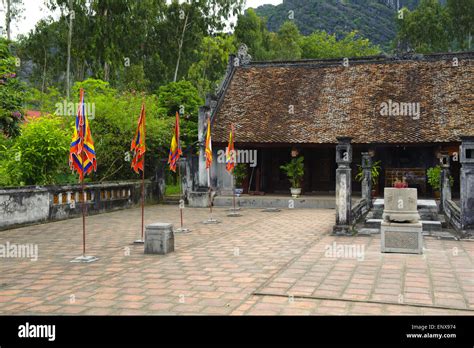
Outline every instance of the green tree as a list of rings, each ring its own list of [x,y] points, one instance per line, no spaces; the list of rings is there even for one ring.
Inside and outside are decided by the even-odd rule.
[[[462,50],[470,50],[471,48],[472,35],[474,32],[474,0],[447,0],[447,10],[452,24],[451,27],[451,34],[453,39],[457,41],[458,47]]]
[[[269,32],[266,28],[266,23],[264,19],[258,16],[252,8],[248,8],[245,13],[238,16],[237,23],[234,33],[235,39],[237,46],[243,43],[248,47],[249,53],[254,60],[266,60],[271,58],[274,54],[271,47],[271,36]]]
[[[235,51],[234,37],[230,35],[219,35],[212,37],[206,37],[202,40],[201,45],[195,53],[199,56],[198,60],[191,65],[188,72],[188,80],[192,82],[197,88],[200,96],[204,98],[206,94],[215,90],[222,79],[225,73],[228,63],[229,55]]]
[[[20,125],[23,119],[23,104],[25,100],[26,88],[24,84],[18,80],[16,73],[16,59],[10,52],[7,40],[0,38],[0,123],[0,133],[6,134],[8,136],[17,136],[20,131]]]
[[[52,115],[48,115],[40,118],[29,121],[22,126],[21,135],[15,139],[11,148],[5,152],[5,156],[0,162],[0,166],[2,173],[5,177],[2,181],[2,185],[39,185],[59,183],[68,176],[68,153],[71,136],[68,125],[63,118]]]
[[[357,37],[357,32],[348,33],[346,36],[339,40],[338,41],[335,34],[331,35],[323,31],[319,31],[307,36],[303,36],[300,41],[300,43],[302,50],[302,58],[307,59],[324,59],[346,57],[359,57],[380,54],[380,48],[371,44],[368,39]]]
[[[406,46],[420,53],[424,53],[448,51],[450,44],[449,30],[450,22],[448,11],[436,0],[421,0],[420,4],[415,10],[411,11],[405,8],[402,9],[403,16],[397,20],[398,32],[395,41],[396,45]]]
[[[294,22],[290,21],[285,21],[282,25],[278,31],[276,36],[273,38],[274,42],[274,48],[275,54],[274,58],[280,60],[295,60],[300,59],[302,54],[302,50],[299,44],[300,39],[301,35],[298,28]]]
[[[158,95],[158,114],[168,118],[169,119],[174,120],[176,112],[179,112],[181,116],[181,141],[183,148],[191,144],[197,140],[197,132],[198,110],[199,108],[204,102],[199,95],[198,90],[188,81],[183,80],[178,82],[172,82],[159,88]],[[169,142],[171,139],[171,131],[169,137]]]

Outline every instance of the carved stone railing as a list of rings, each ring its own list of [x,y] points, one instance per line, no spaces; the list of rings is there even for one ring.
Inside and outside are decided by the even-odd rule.
[[[454,201],[450,200],[446,200],[444,206],[444,213],[446,217],[447,221],[456,231],[457,232],[461,234],[463,230],[461,220],[461,210],[460,208]]]
[[[369,209],[369,203],[366,198],[362,198],[352,207],[351,212],[351,218],[352,224],[354,224],[358,222],[364,215],[368,213]]]
[[[0,189],[0,230],[17,226],[59,220],[76,217],[82,215],[82,205],[85,201],[88,215],[97,214],[110,211],[132,207],[139,204],[141,200],[141,181],[121,182],[94,184],[87,184],[83,196],[80,185],[35,186]],[[158,201],[159,196],[153,182],[145,181],[145,196],[148,201]]]

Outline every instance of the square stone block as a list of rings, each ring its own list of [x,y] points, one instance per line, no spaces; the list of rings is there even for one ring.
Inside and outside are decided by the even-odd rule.
[[[412,223],[403,223],[381,222],[381,252],[388,253],[405,253],[422,254],[423,250],[422,229],[422,222]]]
[[[144,254],[159,254],[163,255],[174,251],[174,234],[172,224],[168,223],[152,223],[154,224],[147,225],[145,231],[145,237]]]
[[[413,188],[386,188],[384,190],[384,204],[383,219],[384,221],[407,222],[417,223],[420,218],[417,208],[417,189]]]

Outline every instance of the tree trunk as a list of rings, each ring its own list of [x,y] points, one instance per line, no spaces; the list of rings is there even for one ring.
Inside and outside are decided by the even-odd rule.
[[[6,0],[7,8],[6,12],[6,16],[5,20],[6,24],[7,40],[11,40],[11,0]]]
[[[180,41],[179,42],[178,52],[178,56],[175,70],[173,82],[176,82],[179,68],[181,53],[184,40],[184,37],[187,25],[189,14],[189,10],[186,16]]]
[[[66,83],[66,92],[67,98],[69,101],[70,95],[70,69],[71,51],[72,31],[73,21],[72,16],[73,6],[73,1],[69,0],[69,26],[68,41],[67,58],[67,62]]]
[[[42,95],[43,95],[45,90],[46,76],[47,58],[47,52],[45,47],[44,50],[44,60],[43,71],[42,88]]]

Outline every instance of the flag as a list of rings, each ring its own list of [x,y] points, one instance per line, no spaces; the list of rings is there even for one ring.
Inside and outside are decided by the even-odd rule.
[[[205,143],[205,152],[206,164],[206,168],[210,168],[211,165],[213,160],[212,149],[211,130],[211,121],[210,117],[208,117],[208,121],[206,138]]]
[[[70,148],[69,164],[71,169],[77,171],[82,182],[84,176],[92,171],[97,169],[96,158],[94,145],[87,117],[85,113],[84,96],[84,90],[80,89],[80,100],[76,117],[74,132]]]
[[[235,159],[234,138],[234,128],[232,124],[231,126],[231,130],[229,136],[229,141],[228,146],[226,149],[226,170],[230,173],[234,170],[235,164]]]
[[[176,111],[175,130],[172,139],[171,143],[170,148],[168,163],[171,171],[176,172],[176,166],[182,153],[180,142],[180,136],[179,117],[179,113],[177,112]]]
[[[144,164],[146,148],[145,141],[145,105],[143,102],[140,115],[138,122],[137,130],[134,139],[132,140],[130,152],[133,152],[133,157],[131,167],[138,175],[139,170],[144,171]]]

